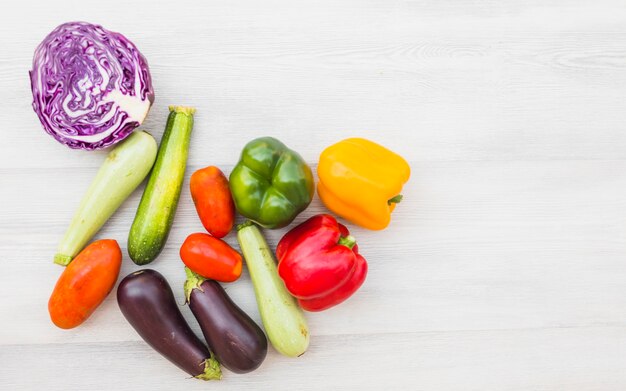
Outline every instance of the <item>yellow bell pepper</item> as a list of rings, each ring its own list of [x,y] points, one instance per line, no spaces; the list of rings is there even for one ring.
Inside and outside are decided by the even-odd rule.
[[[400,194],[403,184],[408,181],[410,174],[410,168],[406,160],[397,154],[374,142],[360,138],[351,138],[339,142],[325,149],[320,156],[318,167],[318,173],[319,181],[316,189],[322,201],[331,211],[353,223],[372,230],[380,230],[386,228],[390,221],[391,213],[402,198]]]

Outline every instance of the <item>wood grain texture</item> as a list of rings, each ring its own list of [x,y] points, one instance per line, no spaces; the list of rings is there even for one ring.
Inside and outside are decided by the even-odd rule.
[[[3,125],[0,159],[0,390],[135,390],[140,389],[293,390],[620,390],[626,387],[626,158],[624,93],[626,85],[626,8],[620,0],[594,2],[489,0],[292,2],[239,0],[224,2],[181,1],[173,3],[111,0],[104,2],[66,1],[22,1],[0,16],[0,115]],[[149,60],[158,97],[143,128],[160,138],[170,103],[198,107],[184,191],[170,238],[162,255],[151,266],[166,275],[181,303],[184,276],[177,250],[188,233],[202,230],[187,190],[191,171],[210,164],[231,170],[244,143],[257,136],[274,135],[298,151],[314,166],[322,148],[345,137],[357,135],[378,141],[408,158],[413,174],[390,228],[376,233],[351,226],[371,267],[367,281],[359,293],[342,305],[320,314],[307,314],[312,334],[311,350],[299,359],[288,359],[272,351],[259,370],[249,375],[226,374],[223,382],[207,384],[192,380],[148,348],[124,320],[112,295],[83,326],[71,331],[56,330],[47,317],[47,300],[61,269],[51,263],[56,246],[106,152],[69,151],[45,134],[32,110],[28,71],[35,46],[53,27],[67,20],[88,20],[129,36]],[[118,240],[126,255],[126,239],[141,193],[138,189],[97,235]],[[260,320],[247,271],[238,282],[226,286],[229,295],[256,320]],[[297,222],[325,210],[317,197]],[[275,245],[286,229],[266,232],[271,245]],[[125,256],[121,275],[139,269]],[[196,332],[200,330],[187,309],[182,310]]]

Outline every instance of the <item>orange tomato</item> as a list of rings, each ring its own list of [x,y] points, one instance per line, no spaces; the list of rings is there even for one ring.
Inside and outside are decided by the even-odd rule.
[[[181,259],[186,266],[194,272],[205,278],[225,282],[231,282],[236,280],[240,277],[242,270],[242,256],[224,241],[204,233],[193,233],[187,237],[180,249],[180,255]]]
[[[212,166],[197,170],[192,175],[190,181],[190,191],[199,217],[203,225],[208,232],[215,237],[221,238],[227,235],[231,230],[234,224],[235,216],[235,208],[229,187],[228,180],[219,168]]]
[[[59,278],[49,300],[48,307],[52,322],[57,326],[64,329],[74,328],[84,322],[102,302],[114,287],[118,277],[121,265],[122,255],[119,245],[115,240],[106,239],[93,242],[80,252],[76,257],[65,269]]]

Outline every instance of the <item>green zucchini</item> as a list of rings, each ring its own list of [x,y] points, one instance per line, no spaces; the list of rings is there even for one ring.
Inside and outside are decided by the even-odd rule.
[[[237,227],[237,237],[246,262],[253,285],[258,307],[264,327],[270,342],[279,353],[291,357],[296,357],[304,354],[309,345],[309,331],[303,312],[294,298],[290,295],[278,274],[274,257],[272,252],[257,226],[250,220]]]
[[[151,135],[142,131],[135,131],[123,141],[113,148],[100,168],[83,198],[63,238],[58,247],[58,251],[54,258],[54,262],[61,265],[67,265],[85,246],[111,216],[145,178],[154,163],[157,151],[157,143]]]
[[[193,121],[194,108],[177,106],[169,106],[170,112],[158,152],[157,159],[144,192],[130,230],[128,241],[128,251],[131,258],[137,265],[144,265],[153,261],[161,252],[167,240],[174,218],[180,195],[185,172],[188,153],[188,148],[194,120]]]

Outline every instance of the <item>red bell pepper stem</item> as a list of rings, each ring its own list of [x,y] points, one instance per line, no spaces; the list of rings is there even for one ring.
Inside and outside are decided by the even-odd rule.
[[[342,245],[347,247],[350,249],[351,249],[355,246],[356,242],[356,240],[353,236],[349,235],[348,236],[342,237],[339,238],[338,243],[340,245]]]

